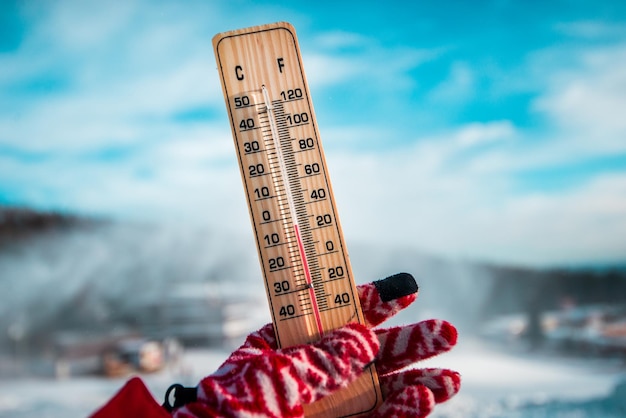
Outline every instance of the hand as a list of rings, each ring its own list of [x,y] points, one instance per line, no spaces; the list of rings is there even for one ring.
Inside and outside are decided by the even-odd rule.
[[[243,345],[231,355],[215,373],[203,379],[197,389],[195,400],[176,410],[174,416],[179,418],[228,416],[233,417],[303,417],[302,405],[313,402],[350,383],[374,360],[385,401],[370,417],[426,417],[438,402],[443,402],[458,392],[460,385],[459,373],[443,369],[419,369],[401,370],[416,362],[450,350],[456,344],[457,332],[453,325],[441,320],[429,320],[407,326],[384,329],[372,329],[412,303],[417,298],[417,286],[411,275],[399,274],[380,281],[357,287],[366,325],[350,324],[326,335],[317,343],[278,349],[272,323],[249,335]]]

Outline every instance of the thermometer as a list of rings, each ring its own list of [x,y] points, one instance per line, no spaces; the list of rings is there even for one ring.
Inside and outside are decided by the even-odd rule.
[[[285,347],[317,341],[325,334],[350,322],[364,322],[335,203],[314,111],[294,27],[287,23],[276,23],[221,33],[212,39],[250,214],[278,345]],[[372,412],[383,401],[375,369],[371,365],[354,383],[330,396],[305,407],[306,417],[331,417],[358,416]]]

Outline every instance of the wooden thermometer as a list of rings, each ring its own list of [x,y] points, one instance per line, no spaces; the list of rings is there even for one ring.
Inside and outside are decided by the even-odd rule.
[[[294,28],[289,23],[276,23],[222,33],[212,39],[255,235],[272,317],[279,346],[284,347],[317,341],[325,334],[350,322],[364,322],[347,252],[338,217],[312,103]],[[373,411],[382,400],[375,369],[371,366],[357,381],[333,395],[306,407],[306,417],[338,417],[363,415]]]

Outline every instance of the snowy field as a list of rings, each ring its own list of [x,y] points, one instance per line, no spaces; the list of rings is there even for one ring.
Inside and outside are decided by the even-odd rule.
[[[462,341],[454,351],[431,360],[424,365],[446,367],[460,371],[463,376],[463,385],[460,393],[451,401],[438,407],[432,418],[488,418],[503,417],[526,418],[552,417],[563,418],[614,418],[626,416],[626,368],[620,362],[603,360],[566,359],[546,354],[533,355],[521,353],[514,354],[493,348],[478,340],[469,339]],[[0,416],[18,418],[26,417],[61,418],[86,416],[113,395],[124,383],[124,379],[77,378],[65,380],[34,380],[0,381]],[[186,353],[183,364],[157,374],[143,376],[148,386],[159,402],[169,384],[177,382],[192,386],[207,372],[213,371],[228,354],[223,351],[201,350]]]
[[[626,369],[623,363],[606,360],[567,359],[546,354],[512,353],[495,349],[478,340],[460,341],[460,345],[454,351],[428,361],[429,365],[446,367],[459,371],[463,376],[461,392],[448,403],[439,405],[432,417],[449,418],[490,418],[503,417],[526,418],[603,418],[626,417]]]

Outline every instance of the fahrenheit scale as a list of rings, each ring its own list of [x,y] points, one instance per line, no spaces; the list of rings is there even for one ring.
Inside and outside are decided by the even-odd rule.
[[[284,347],[316,341],[325,334],[350,322],[364,322],[336,209],[321,142],[294,28],[289,23],[276,23],[222,33],[212,39],[255,235],[272,317],[279,346]],[[363,415],[373,411],[382,400],[375,369],[371,366],[357,381],[333,395],[306,407],[306,417],[338,417]]]

